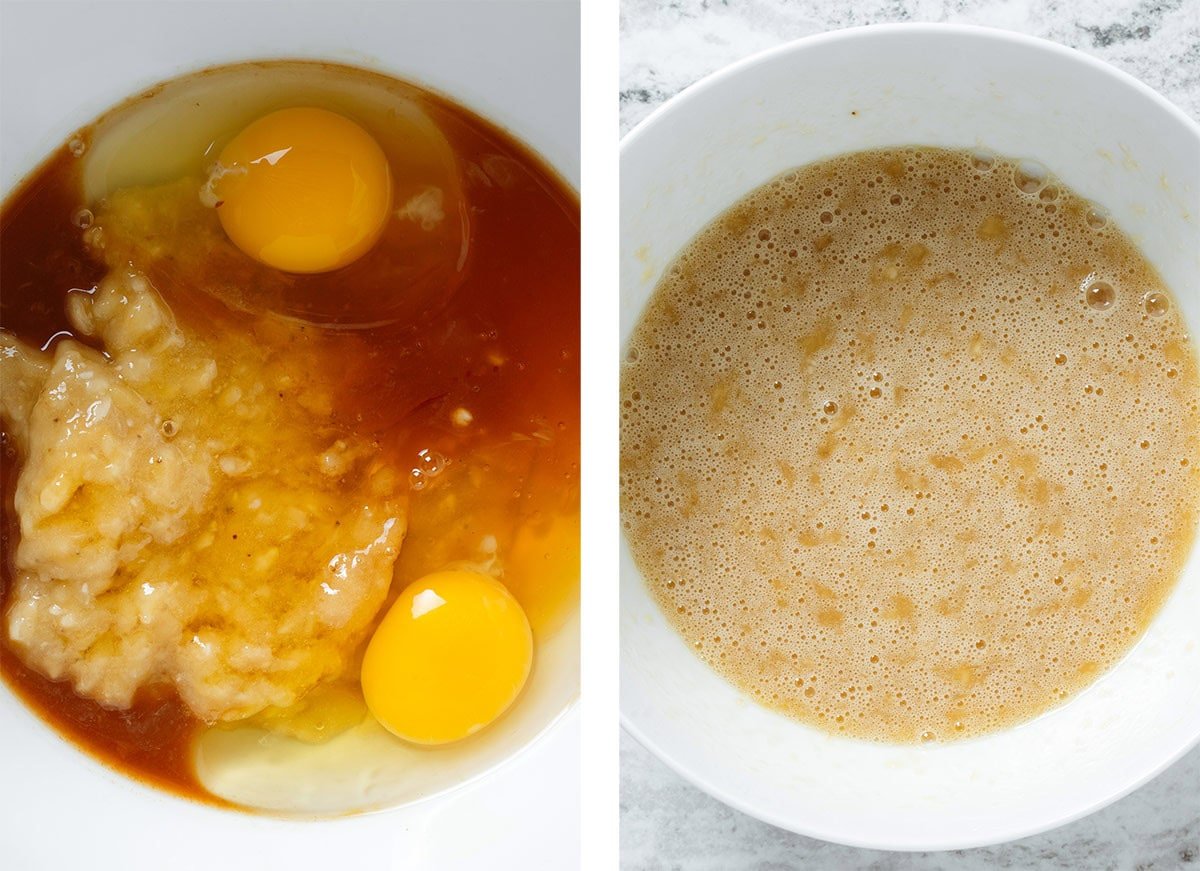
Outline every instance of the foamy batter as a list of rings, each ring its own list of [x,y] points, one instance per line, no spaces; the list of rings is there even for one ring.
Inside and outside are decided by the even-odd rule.
[[[698,236],[663,278],[632,338],[622,374],[622,516],[632,551],[656,598],[695,651],[734,684],[764,704],[831,731],[887,741],[945,740],[1000,729],[1035,716],[1086,686],[1130,649],[1180,575],[1200,515],[1200,380],[1195,353],[1167,288],[1131,242],[1100,211],[1036,169],[981,154],[906,148],[849,155],[788,173],[749,195]]]

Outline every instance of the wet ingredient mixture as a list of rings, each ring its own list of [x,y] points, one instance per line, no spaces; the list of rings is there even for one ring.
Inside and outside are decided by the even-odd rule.
[[[79,132],[7,199],[0,215],[0,368],[3,374],[2,559],[0,669],[6,682],[44,718],[109,764],[173,790],[212,800],[195,778],[190,751],[201,730],[246,722],[308,741],[325,741],[372,714],[400,736],[425,743],[460,739],[480,729],[516,700],[539,641],[555,632],[576,602],[578,584],[578,201],[535,155],[470,112],[418,88],[358,70],[304,62],[230,67],[168,84]],[[419,578],[422,610],[379,645],[366,702],[362,655],[392,602]],[[488,697],[473,681],[481,674],[448,661],[486,640],[505,656],[507,685]],[[483,598],[507,607],[503,631],[495,631]],[[428,654],[430,673],[387,657],[398,649],[409,661]],[[451,699],[430,674],[456,677]]]
[[[789,172],[749,195],[699,234],[663,277],[630,341],[622,372],[621,498],[624,530],[639,566],[663,610],[699,656],[757,701],[833,733],[894,742],[953,739],[998,730],[1035,716],[1087,686],[1131,648],[1170,591],[1193,543],[1200,506],[1200,378],[1194,346],[1167,288],[1138,250],[1105,215],[1037,167],[985,154],[920,148],[856,153]]]

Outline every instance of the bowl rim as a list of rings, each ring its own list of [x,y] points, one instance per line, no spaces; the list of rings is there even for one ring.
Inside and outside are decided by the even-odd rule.
[[[620,141],[619,154],[621,161],[648,131],[670,121],[676,111],[749,69],[769,64],[812,47],[868,38],[892,38],[918,35],[954,39],[983,40],[1046,52],[1127,87],[1175,119],[1200,144],[1200,125],[1178,106],[1131,75],[1098,58],[1057,42],[1005,29],[967,24],[920,22],[902,22],[849,27],[808,35],[755,53],[712,72],[678,92],[634,126]],[[715,785],[706,773],[690,769],[630,718],[622,704],[618,721],[626,732],[684,780],[728,806],[762,822],[807,837],[855,848],[908,852],[959,850],[991,846],[1037,835],[1081,819],[1121,799],[1152,780],[1200,744],[1200,728],[1179,746],[1170,749],[1145,773],[1118,784],[1107,793],[1036,825],[1001,826],[983,838],[947,836],[935,841],[921,843],[847,836],[843,832],[832,835],[756,805]],[[622,531],[619,546],[628,546]]]
[[[206,61],[177,63],[167,75],[152,74],[140,76],[132,91],[112,102],[102,99],[103,107],[95,111],[89,104],[74,107],[69,117],[85,117],[73,130],[92,128],[111,122],[141,103],[155,98],[162,89],[183,80],[223,73],[232,68],[276,67],[294,64],[332,67],[337,71],[388,79],[427,93],[468,113],[472,118],[510,138],[538,162],[539,166],[573,196],[578,205],[581,200],[581,185],[572,173],[577,174],[577,168],[562,166],[529,141],[512,118],[496,118],[496,108],[481,106],[477,95],[458,95],[443,83],[430,81],[420,75],[389,67],[385,61],[371,56],[340,56],[333,50],[296,50],[291,52],[236,52]],[[11,182],[6,184],[0,178],[0,204],[5,205],[51,161],[56,147],[52,132],[47,132],[46,138],[51,140],[48,151],[34,150],[13,159],[16,169]]]

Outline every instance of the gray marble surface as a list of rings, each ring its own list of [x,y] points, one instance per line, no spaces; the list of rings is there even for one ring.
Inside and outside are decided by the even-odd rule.
[[[776,0],[621,0],[621,128],[624,133],[673,94],[712,71],[755,52],[798,37],[841,27],[895,21],[944,21],[995,26],[1056,40],[1104,59],[1156,89],[1195,118],[1200,118],[1200,0]],[[1200,747],[1143,788],[1106,809],[1061,829],[998,847],[946,853],[898,854],[845,848],[793,835],[731,810],[682,780],[625,734],[621,744],[621,866],[629,871],[717,871],[803,869],[868,869],[872,871],[909,871],[913,869],[1139,869],[1200,869]]]
[[[1177,104],[1195,118],[1200,118],[1200,0],[924,0],[621,0],[621,46],[620,76],[621,126],[623,134],[669,97],[707,74],[758,51],[794,39],[829,30],[875,23],[915,21],[964,23],[998,27],[1053,40],[1094,55],[1130,73]]]
[[[993,847],[937,853],[894,853],[843,847],[792,834],[733,810],[682,780],[627,734],[621,735],[620,853],[624,871],[779,871],[790,869],[829,871],[980,871],[984,869],[1070,869],[1074,871],[1169,871],[1200,868],[1200,749],[1194,750],[1146,786],[1095,814],[1052,832]]]

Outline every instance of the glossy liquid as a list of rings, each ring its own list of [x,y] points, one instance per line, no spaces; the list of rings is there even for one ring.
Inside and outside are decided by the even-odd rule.
[[[173,85],[107,117],[78,137],[98,159],[91,165],[65,145],[7,200],[0,216],[0,326],[35,348],[59,341],[72,330],[64,312],[70,289],[95,287],[106,271],[76,222],[79,209],[89,208],[113,258],[126,246],[184,327],[218,343],[223,332],[241,330],[265,309],[328,325],[329,343],[352,350],[327,367],[336,390],[334,416],[347,435],[377,444],[379,455],[409,479],[408,530],[392,582],[392,597],[421,574],[459,562],[497,573],[526,609],[537,639],[552,634],[575,605],[578,587],[578,200],[532,153],[463,108],[402,83],[350,69],[298,62],[228,68]],[[321,276],[283,276],[249,260],[223,241],[214,213],[164,188],[111,192],[108,187],[203,178],[209,147],[230,137],[243,121],[282,102],[321,105],[358,116],[384,147],[394,165],[435,174],[448,194],[451,220],[431,238],[395,230],[351,267]],[[192,773],[189,749],[203,727],[172,693],[154,687],[138,694],[129,710],[110,711],[26,667],[5,639],[0,655],[4,680],[44,718],[106,762],[177,791],[208,799]],[[170,164],[151,177],[130,178],[120,164],[139,167],[137,138],[121,137],[122,114],[149,107],[162,114],[157,130],[180,130]],[[4,432],[3,495],[3,611],[8,612],[13,553],[18,537],[11,495],[23,461]],[[237,105],[240,117],[222,115],[225,101]],[[240,100],[221,101],[231,87]],[[105,147],[118,140],[130,153]],[[189,88],[205,99],[188,100]]]

